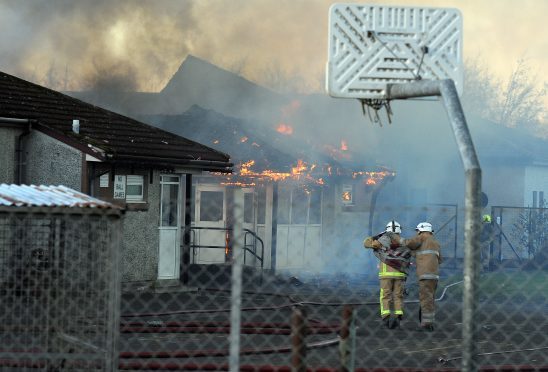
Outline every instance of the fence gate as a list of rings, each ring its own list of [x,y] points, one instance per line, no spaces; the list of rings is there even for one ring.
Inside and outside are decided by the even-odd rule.
[[[548,208],[515,207],[493,206],[491,214],[492,218],[493,233],[489,248],[489,265],[492,270],[498,267],[540,269],[548,267]]]

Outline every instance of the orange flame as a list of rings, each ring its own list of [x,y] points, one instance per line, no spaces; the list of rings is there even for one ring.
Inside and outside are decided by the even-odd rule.
[[[214,144],[218,144],[219,142],[218,138],[217,140],[216,138],[213,142]]]
[[[365,177],[364,184],[369,185],[376,185],[380,181],[386,177],[388,176],[393,177],[395,176],[395,172],[383,171],[376,172],[364,171],[360,171],[358,172],[354,172],[353,171],[352,176],[355,180],[357,177]]]
[[[260,171],[254,171],[250,168],[255,165],[255,160],[250,160],[240,165],[239,175],[245,177],[269,179],[273,181],[280,181],[288,179],[298,180],[307,180],[319,184],[324,184],[324,180],[315,178],[311,175],[311,171],[316,168],[316,164],[309,167],[303,160],[299,159],[296,165],[292,167],[290,172],[277,172],[268,169]]]
[[[282,123],[280,123],[277,128],[276,130],[280,133],[286,135],[292,135],[293,133],[293,128],[289,125]]]
[[[346,151],[348,150],[348,146],[346,140],[341,140],[341,145],[340,150],[342,151]]]
[[[245,136],[241,138],[240,141],[242,143],[246,142],[248,139],[248,138],[249,137]]]

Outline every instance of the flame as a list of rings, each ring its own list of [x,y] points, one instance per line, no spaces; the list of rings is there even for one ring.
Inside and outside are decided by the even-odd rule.
[[[291,173],[293,175],[297,175],[301,174],[307,170],[307,168],[306,164],[303,160],[299,159],[297,163],[297,166],[293,167],[292,166]]]
[[[237,165],[233,174],[229,175],[217,174],[226,178],[225,181],[221,182],[222,185],[244,187],[253,187],[257,185],[259,181],[271,181],[275,182],[292,180],[301,183],[306,186],[305,184],[326,185],[324,178],[317,177],[320,175],[329,177],[334,176],[352,177],[354,179],[362,179],[363,184],[367,186],[379,185],[382,180],[386,177],[394,177],[396,173],[388,170],[376,171],[356,171],[350,172],[344,169],[338,168],[334,168],[329,164],[322,165],[310,164],[299,158],[296,164],[291,167],[289,172],[279,172],[269,169],[259,170],[251,169],[256,165],[256,161],[252,159]],[[351,198],[351,194],[347,195],[343,195],[343,200],[349,197]]]
[[[218,138],[217,140],[216,138],[213,142],[214,144],[218,144],[219,142]]]
[[[348,149],[347,141],[345,140],[341,140],[341,145],[340,150],[343,151],[347,151]]]
[[[257,178],[268,179],[274,181],[281,181],[291,179],[299,181],[305,180],[314,183],[324,185],[324,179],[316,179],[310,172],[317,167],[315,164],[309,166],[306,162],[299,158],[296,165],[291,167],[290,172],[278,172],[268,169],[260,171],[255,171],[251,169],[255,164],[255,160],[250,160],[241,164],[239,167],[239,176],[253,178]],[[253,181],[243,182],[247,184]]]
[[[358,172],[353,172],[352,174],[352,178],[356,179],[358,177],[365,177],[364,184],[367,185],[377,185],[379,181],[383,179],[388,176],[393,177],[395,176],[395,172],[385,171],[374,172],[372,171],[360,171]]]
[[[351,201],[352,197],[351,192],[349,191],[344,191],[342,194],[342,200],[345,201]]]
[[[255,142],[254,143],[253,141],[252,146],[259,147],[261,146]]]
[[[292,135],[293,133],[293,128],[289,125],[282,123],[280,123],[277,128],[276,130],[280,133],[286,135]]]
[[[242,143],[246,142],[248,139],[248,138],[249,137],[245,136],[241,138],[240,141]]]

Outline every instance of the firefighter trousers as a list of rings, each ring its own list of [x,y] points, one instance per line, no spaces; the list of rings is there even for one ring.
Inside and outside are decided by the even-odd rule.
[[[403,316],[403,299],[405,279],[403,278],[380,278],[380,312],[382,319],[392,314],[398,316]]]
[[[419,292],[420,314],[420,322],[422,326],[434,323],[435,311],[435,292],[437,287],[438,281],[437,279],[420,279],[419,282]]]

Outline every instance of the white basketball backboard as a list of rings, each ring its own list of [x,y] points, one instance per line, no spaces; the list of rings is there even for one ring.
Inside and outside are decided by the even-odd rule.
[[[453,79],[460,95],[462,91],[463,79],[462,48],[462,18],[459,10],[446,8],[426,8],[354,4],[333,4],[330,9],[329,18],[329,44],[327,70],[327,89],[329,94],[334,97],[366,99],[380,99],[385,98],[386,85],[405,83],[420,79]]]

